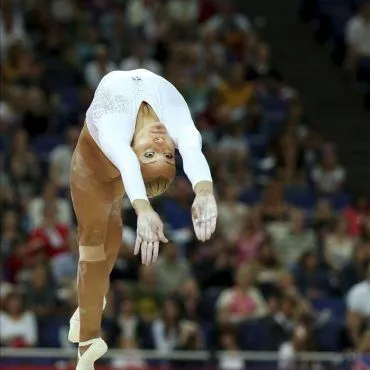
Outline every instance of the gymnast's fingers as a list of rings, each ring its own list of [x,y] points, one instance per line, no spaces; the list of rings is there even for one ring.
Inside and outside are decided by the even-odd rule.
[[[152,261],[153,263],[157,261],[159,250],[159,242],[154,242],[153,245],[153,256]]]
[[[148,242],[148,246],[146,256],[146,265],[149,265],[152,261],[153,244],[151,241],[149,244]]]
[[[161,223],[158,227],[157,234],[160,241],[164,243],[168,243],[168,240],[164,234],[163,228],[163,224]]]
[[[146,241],[143,241],[141,245],[141,252],[142,260],[142,264],[146,264],[146,260],[148,244]]]
[[[216,228],[217,217],[213,217],[215,218],[212,218],[211,223],[211,228],[213,234]]]
[[[141,239],[139,235],[137,235],[136,242],[135,241],[134,255],[137,255],[139,253],[142,240]]]
[[[200,233],[201,241],[203,241],[203,243],[206,239],[206,222],[201,222],[200,225]]]
[[[205,240],[211,239],[210,238],[212,234],[211,223],[211,221],[207,221],[206,224],[206,233],[205,238],[206,238]]]

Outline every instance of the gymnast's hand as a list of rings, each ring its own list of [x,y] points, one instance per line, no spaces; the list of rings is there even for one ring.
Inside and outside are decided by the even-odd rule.
[[[142,264],[148,265],[156,261],[158,256],[160,242],[169,243],[163,232],[163,224],[158,214],[153,210],[148,201],[147,204],[143,206],[134,205],[137,215],[137,236],[134,253],[136,256],[141,250]]]
[[[198,239],[204,242],[209,239],[215,231],[218,211],[216,201],[212,191],[204,189],[196,190],[196,196],[192,206],[192,219],[195,233]]]

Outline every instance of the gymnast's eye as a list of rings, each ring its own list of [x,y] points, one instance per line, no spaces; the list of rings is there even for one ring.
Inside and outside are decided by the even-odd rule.
[[[165,157],[168,159],[173,159],[174,157],[175,156],[171,153],[165,153]]]
[[[148,152],[143,155],[147,158],[153,158],[155,153],[153,152]]]

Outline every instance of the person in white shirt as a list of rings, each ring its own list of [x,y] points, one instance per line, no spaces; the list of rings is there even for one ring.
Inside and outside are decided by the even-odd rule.
[[[347,325],[352,341],[355,346],[360,342],[362,328],[367,325],[370,326],[370,262],[368,265],[366,272],[365,279],[361,282],[353,286],[348,293],[346,298],[347,312]]]
[[[71,126],[67,131],[66,143],[59,145],[53,149],[50,154],[49,161],[49,178],[61,188],[65,189],[69,188],[70,176],[71,164],[72,156],[78,140],[80,131],[79,133],[79,128]]]
[[[28,311],[24,310],[22,297],[19,293],[11,291],[6,296],[4,300],[4,310],[0,311],[0,344],[2,347],[8,346],[12,347],[27,346],[27,347],[36,345],[37,341],[37,326],[36,319],[33,313]]]
[[[192,184],[196,196],[192,208],[192,215],[195,234],[200,241],[207,241],[216,228],[217,207],[213,191],[212,179],[208,164],[201,150],[201,137],[192,120],[188,106],[179,91],[167,80],[147,70],[139,69],[130,71],[115,71],[108,74],[101,80],[86,115],[86,121],[72,159],[71,170],[71,194],[79,230],[79,258],[78,289],[79,307],[70,320],[69,340],[75,343],[79,342],[79,359],[77,370],[90,369],[92,364],[107,351],[107,345],[100,337],[101,318],[109,283],[109,275],[114,265],[121,244],[122,232],[121,207],[123,195],[127,195],[137,215],[137,234],[135,254],[141,253],[143,265],[156,261],[160,242],[168,243],[163,231],[163,224],[159,216],[152,208],[148,198],[160,195],[167,189],[175,174],[175,148],[177,147],[182,157],[184,170]]]
[[[348,55],[348,61],[349,67],[354,67],[363,58],[370,60],[370,0],[365,0],[361,3],[358,14],[354,15],[348,22],[346,26],[346,41],[349,48]]]

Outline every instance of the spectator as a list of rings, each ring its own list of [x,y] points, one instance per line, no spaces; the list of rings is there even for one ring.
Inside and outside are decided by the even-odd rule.
[[[58,196],[58,189],[56,185],[52,182],[48,182],[44,184],[43,189],[41,196],[35,198],[29,203],[28,208],[28,215],[31,224],[31,228],[36,228],[40,227],[44,219],[44,215],[43,215],[45,207],[52,205],[55,209],[56,212],[55,217],[58,223],[67,225],[71,225],[72,221],[72,211],[70,205],[68,201]]]
[[[324,245],[325,251],[325,259],[329,266],[335,271],[340,271],[350,260],[352,256],[355,241],[352,237],[347,234],[348,226],[345,218],[337,218],[333,233],[329,234],[325,239]]]
[[[148,368],[145,361],[141,355],[136,342],[132,340],[128,339],[122,339],[119,344],[119,349],[126,350],[129,354],[125,353],[125,355],[118,357],[114,357],[111,365],[113,369],[126,370],[144,370]]]
[[[348,49],[348,66],[357,72],[360,80],[366,82],[370,82],[370,1],[368,0],[360,1],[358,13],[349,20],[346,27],[346,38]]]
[[[333,149],[327,149],[323,151],[321,159],[321,163],[314,168],[312,173],[312,177],[314,182],[316,191],[321,194],[332,194],[341,191],[345,180],[345,170],[338,164],[336,155],[333,151]]]
[[[69,231],[69,227],[66,225],[58,223],[56,219],[56,210],[55,206],[51,204],[47,204],[44,208],[43,213],[43,221],[40,227],[34,229],[30,234],[30,252],[33,253],[39,249],[45,251],[46,255],[51,259],[59,254],[68,253],[68,247],[67,247]]]
[[[278,351],[280,347],[284,342],[288,341],[292,334],[294,330],[296,316],[297,306],[297,299],[289,295],[285,295],[279,300],[278,311],[269,315],[266,319],[266,329],[269,334],[266,339],[265,349],[271,351]]]
[[[261,284],[275,284],[278,278],[282,271],[282,264],[278,259],[272,244],[272,240],[268,237],[265,237],[262,242],[260,247],[260,251],[258,256],[256,260],[258,267],[257,281]]]
[[[85,73],[85,78],[88,84],[91,89],[96,89],[100,81],[104,76],[110,72],[114,71],[116,68],[115,64],[109,60],[108,52],[107,48],[103,45],[98,45],[95,49],[95,58],[87,64],[84,71]]]
[[[7,256],[2,251],[3,261],[4,259],[3,266],[3,271],[7,271],[5,276],[6,280],[12,283],[16,283],[22,280],[21,276],[28,264],[27,258],[28,256],[28,246],[25,239],[17,237],[12,243],[12,247],[8,258],[3,258]]]
[[[139,336],[139,319],[136,314],[135,301],[131,297],[127,297],[120,303],[120,311],[118,319],[118,324],[120,331],[119,342],[123,343],[128,340],[131,341],[136,342],[140,339]]]
[[[244,264],[238,268],[235,274],[235,285],[231,288],[224,290],[219,297],[217,303],[217,307],[219,314],[228,316],[230,321],[235,322],[239,322],[246,319],[250,319],[262,317],[267,314],[267,306],[265,301],[258,289],[254,286],[255,272],[253,266],[249,264]]]
[[[27,90],[26,100],[27,102],[22,124],[24,128],[28,134],[30,138],[34,138],[38,135],[46,134],[50,129],[51,119],[51,114],[53,110],[53,107],[50,101],[49,102],[45,93],[41,88],[36,87],[32,87]]]
[[[218,87],[218,94],[219,104],[226,109],[226,111],[231,121],[236,121],[243,117],[244,111],[252,102],[254,91],[253,85],[243,79],[243,70],[240,64],[236,64],[229,68],[226,80]]]
[[[136,303],[138,316],[147,322],[151,322],[158,316],[160,311],[161,303],[163,297],[158,291],[157,272],[155,266],[141,266],[139,273],[139,280],[137,286],[134,291],[134,295]]]
[[[180,302],[183,310],[183,318],[194,321],[198,321],[200,317],[201,313],[201,297],[199,288],[195,279],[189,279],[180,289],[178,296]]]
[[[316,251],[317,247],[314,233],[310,230],[305,229],[303,212],[299,210],[293,210],[291,214],[289,226],[286,235],[283,236],[275,241],[275,246],[279,260],[287,267],[291,266],[299,260],[303,253],[310,251]]]
[[[59,145],[51,152],[50,157],[50,166],[49,175],[50,179],[63,189],[65,189],[69,186],[70,172],[70,165],[72,157],[73,152],[78,141],[79,135],[79,128],[71,126],[67,130],[67,143]]]
[[[14,244],[19,236],[20,223],[19,220],[19,216],[15,211],[9,210],[3,213],[2,217],[1,240],[1,253],[4,257],[10,254],[14,245]]]
[[[169,18],[173,23],[183,26],[189,26],[189,24],[194,24],[198,17],[198,1],[194,0],[185,1],[183,0],[170,0],[167,5],[167,9]]]
[[[1,128],[2,132],[7,133],[12,132],[13,130],[21,125],[26,103],[25,94],[25,89],[20,86],[15,85],[11,85],[8,89],[4,86],[3,92],[3,96],[0,102],[0,114]]]
[[[279,364],[278,366],[279,370],[288,370],[299,369],[304,368],[305,364],[301,364],[297,361],[296,356],[297,352],[306,352],[314,350],[314,342],[312,334],[307,326],[301,324],[296,326],[292,335],[290,341],[284,343],[280,346],[278,355],[279,359]]]
[[[239,356],[238,358],[238,353],[240,349],[237,343],[237,339],[235,333],[231,330],[221,332],[220,337],[221,350],[225,352],[221,357],[219,361],[219,370],[241,370],[245,368],[244,362]]]
[[[363,328],[369,325],[370,315],[370,296],[369,292],[370,288],[370,264],[368,263],[366,270],[366,274],[363,281],[353,286],[349,291],[346,299],[347,307],[347,324],[348,330],[354,346],[358,345],[363,331]]]
[[[45,266],[41,265],[38,265],[31,269],[30,280],[25,283],[25,301],[27,306],[39,317],[44,317],[55,313],[56,303],[56,297],[55,286],[52,280],[49,272]]]
[[[241,233],[238,239],[236,244],[238,259],[238,263],[249,262],[255,260],[259,256],[262,243],[265,235],[259,214],[257,212],[253,212],[246,216],[244,225]]]
[[[370,241],[358,241],[354,249],[353,256],[352,260],[348,262],[340,272],[340,284],[343,293],[347,293],[350,288],[360,282],[365,274],[367,264],[370,262]]]
[[[324,269],[320,268],[318,259],[316,253],[311,251],[303,253],[298,264],[294,267],[294,274],[297,287],[301,294],[309,299],[313,299],[328,295],[329,291],[329,280],[328,275]]]
[[[141,39],[136,41],[133,47],[132,52],[130,57],[123,59],[120,65],[120,69],[125,71],[130,70],[142,68],[146,69],[157,74],[161,74],[161,66],[153,59],[149,57],[149,46],[146,41]]]
[[[26,310],[23,302],[23,298],[21,294],[17,292],[9,292],[4,300],[3,306],[3,310],[0,311],[0,324],[1,328],[0,335],[0,340],[1,346],[8,347],[31,347],[37,345],[37,323],[33,312]]]
[[[288,217],[288,207],[283,198],[283,188],[282,184],[278,181],[272,181],[266,188],[264,192],[262,202],[256,206],[260,214],[263,222],[285,221]]]
[[[158,291],[163,294],[174,293],[178,287],[183,285],[187,279],[191,276],[190,268],[188,262],[185,260],[181,260],[179,256],[179,252],[177,246],[169,242],[166,246],[155,267],[157,276]]]
[[[248,206],[239,201],[240,189],[239,185],[233,184],[227,184],[224,188],[220,198],[218,206],[219,208],[218,229],[222,236],[228,241],[235,241],[238,237],[242,231],[244,226],[245,220],[249,210]]]
[[[161,317],[154,321],[152,331],[153,329],[153,336],[155,349],[160,351],[163,353],[168,353],[175,349],[179,345],[180,339],[181,325],[180,310],[178,306],[174,300],[170,299],[166,299],[163,303],[163,309]]]
[[[332,229],[335,219],[335,215],[330,203],[327,199],[323,198],[317,201],[315,208],[313,222],[313,226],[320,236],[326,235],[327,231]]]
[[[343,217],[345,217],[347,221],[348,229],[349,234],[353,237],[356,237],[360,235],[361,230],[365,217],[370,215],[370,207],[366,198],[364,197],[358,197],[354,204],[346,207],[342,212]]]

